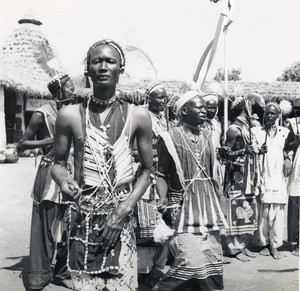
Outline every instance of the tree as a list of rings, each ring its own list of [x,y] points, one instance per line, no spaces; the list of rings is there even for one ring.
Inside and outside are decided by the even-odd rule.
[[[300,61],[297,61],[285,69],[284,70],[282,76],[278,77],[277,80],[278,81],[285,81],[300,82]]]
[[[236,69],[237,68],[232,68],[230,72],[228,74],[228,80],[231,81],[237,81],[241,80],[240,73],[241,75],[241,70],[240,68]],[[223,68],[219,68],[216,73],[214,79],[215,80],[220,81],[224,81],[225,77],[224,69]]]

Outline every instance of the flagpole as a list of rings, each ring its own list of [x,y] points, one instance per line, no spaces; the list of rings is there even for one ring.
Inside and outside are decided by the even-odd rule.
[[[228,43],[227,42],[227,33],[228,29],[225,29],[224,34],[224,86],[225,90],[224,103],[224,133],[226,134],[228,127],[228,95],[229,97],[228,88],[228,62],[227,47]]]

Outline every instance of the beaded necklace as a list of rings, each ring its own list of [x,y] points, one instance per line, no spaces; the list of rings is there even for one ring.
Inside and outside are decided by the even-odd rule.
[[[211,178],[209,176],[206,172],[204,167],[200,164],[200,158],[204,152],[205,149],[208,144],[208,140],[206,136],[203,134],[202,136],[205,138],[206,142],[201,151],[198,148],[199,144],[201,140],[200,135],[196,145],[196,149],[194,152],[191,148],[185,136],[183,136],[187,134],[181,129],[183,128],[179,128],[179,132],[188,149],[195,161],[197,165],[197,170],[190,182],[186,187],[186,190],[197,178],[198,174],[199,174],[202,172],[210,182],[212,184]],[[187,126],[184,122],[183,126],[187,128],[189,128],[189,126]],[[202,130],[198,127],[200,131]]]
[[[107,106],[113,103],[117,98],[117,96],[115,95],[109,99],[105,100],[101,100],[99,99],[94,96],[91,97],[91,100],[96,104],[102,106]]]

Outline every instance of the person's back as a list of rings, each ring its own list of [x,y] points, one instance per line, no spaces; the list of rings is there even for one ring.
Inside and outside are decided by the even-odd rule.
[[[37,109],[33,114],[29,124],[22,138],[18,144],[19,150],[42,148],[43,153],[35,179],[31,195],[33,200],[30,246],[29,267],[27,280],[28,287],[32,289],[40,289],[46,286],[55,275],[57,280],[62,281],[68,278],[69,274],[66,270],[66,253],[56,244],[60,242],[62,234],[53,228],[53,224],[57,217],[63,214],[65,206],[59,206],[60,199],[58,188],[53,181],[50,173],[54,160],[54,149],[55,123],[59,109],[65,100],[72,100],[74,97],[73,93],[74,89],[73,83],[67,74],[61,74],[54,77],[48,84],[48,88],[54,98],[43,106]],[[55,270],[52,270],[53,266],[56,260],[58,261]],[[64,284],[68,284],[66,280]],[[61,254],[61,259],[58,258]],[[59,253],[57,258],[57,252]]]
[[[256,256],[250,252],[247,247],[249,239],[249,235],[252,235],[257,228],[257,207],[255,195],[257,188],[257,183],[256,178],[258,174],[257,164],[254,162],[255,156],[252,141],[251,132],[249,124],[249,115],[246,109],[246,101],[243,97],[239,97],[233,103],[231,107],[236,116],[235,120],[229,127],[226,133],[225,145],[219,149],[219,153],[226,166],[224,181],[224,194],[227,200],[227,218],[229,227],[226,231],[226,241],[224,245],[226,253],[244,262],[249,261],[248,256],[252,258]]]

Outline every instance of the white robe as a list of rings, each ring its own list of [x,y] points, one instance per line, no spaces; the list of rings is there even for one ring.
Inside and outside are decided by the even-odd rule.
[[[281,126],[277,126],[277,133],[273,136],[268,135],[266,143],[269,151],[265,155],[265,159],[261,158],[261,164],[264,160],[264,165],[261,166],[264,172],[265,192],[261,196],[261,201],[264,203],[270,203],[286,204],[288,199],[287,188],[286,182],[283,173],[283,168],[284,160],[283,151],[286,139],[290,130]],[[260,148],[265,141],[266,131],[262,127],[253,127],[252,130],[258,142]]]

